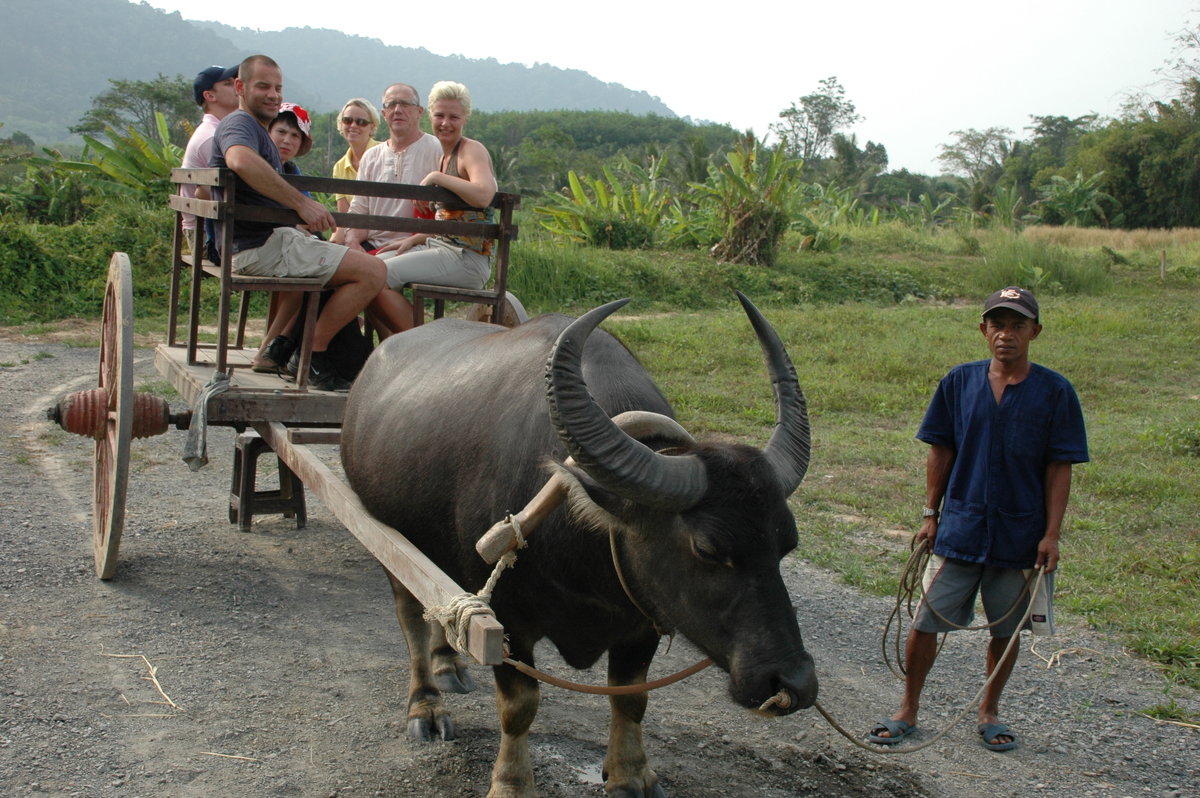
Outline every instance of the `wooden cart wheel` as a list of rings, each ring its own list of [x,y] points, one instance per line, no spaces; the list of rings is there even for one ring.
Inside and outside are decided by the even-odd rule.
[[[504,316],[500,323],[506,327],[511,328],[528,321],[529,317],[523,305],[517,297],[510,292],[506,292],[506,304]],[[466,319],[472,321],[479,321],[490,320],[491,307],[472,303],[466,311]]]
[[[99,579],[110,579],[116,570],[117,554],[124,521],[133,420],[133,376],[132,277],[129,259],[125,253],[117,252],[112,255],[104,298],[99,366],[99,387],[105,390],[107,398],[107,423],[104,435],[96,441],[93,474],[93,525],[96,568]]]

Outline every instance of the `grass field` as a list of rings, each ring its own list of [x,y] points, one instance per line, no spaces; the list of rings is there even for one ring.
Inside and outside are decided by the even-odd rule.
[[[774,270],[717,264],[701,252],[619,252],[559,247],[530,233],[514,247],[511,287],[531,312],[577,312],[622,296],[635,300],[605,325],[623,338],[659,381],[691,431],[764,444],[773,422],[773,400],[757,346],[731,289],[745,291],[776,325],[794,360],[809,402],[814,433],[813,465],[792,501],[802,533],[799,555],[838,572],[849,582],[876,592],[892,592],[923,504],[925,447],[913,437],[937,381],[952,365],[988,355],[977,327],[981,297],[1004,284],[1022,283],[1040,295],[1045,329],[1032,348],[1033,359],[1071,378],[1085,409],[1092,462],[1076,467],[1057,586],[1059,609],[1118,637],[1133,650],[1160,663],[1179,681],[1200,687],[1200,274],[1200,231],[1114,231],[1034,227],[1020,236],[990,231],[928,232],[892,225],[844,230],[846,243],[836,253],[785,252]],[[139,295],[137,329],[161,341],[165,301],[149,284]],[[138,278],[157,286],[164,276],[151,265]]]

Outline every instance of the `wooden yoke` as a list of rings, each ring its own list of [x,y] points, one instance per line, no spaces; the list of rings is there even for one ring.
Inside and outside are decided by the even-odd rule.
[[[550,477],[542,488],[526,506],[515,515],[511,515],[493,525],[477,542],[475,548],[483,560],[490,565],[494,564],[505,554],[517,547],[517,529],[520,529],[522,537],[529,537],[551,512],[561,504],[567,495],[567,488],[559,474],[555,473]],[[575,465],[573,458],[568,458],[563,464],[569,467]]]
[[[516,515],[511,515],[491,527],[476,543],[476,551],[487,564],[494,564],[506,553],[517,546],[517,528],[523,537],[527,537],[566,499],[567,487],[559,474],[555,472],[538,492]],[[674,420],[663,415],[646,411],[628,411],[613,418],[613,422],[631,437],[638,440],[651,437],[664,438],[676,444],[694,444],[694,438]],[[576,465],[573,458],[568,457],[563,464],[566,468]]]

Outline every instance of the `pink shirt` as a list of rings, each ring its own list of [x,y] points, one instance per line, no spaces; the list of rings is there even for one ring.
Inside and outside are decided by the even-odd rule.
[[[201,123],[195,130],[188,142],[182,161],[182,168],[194,169],[208,168],[212,149],[212,139],[220,120],[213,114],[205,113]],[[182,224],[183,228],[190,230],[195,229],[196,223],[196,217],[189,214],[184,214]],[[195,197],[195,186],[187,185],[180,185],[180,194],[187,197]]]

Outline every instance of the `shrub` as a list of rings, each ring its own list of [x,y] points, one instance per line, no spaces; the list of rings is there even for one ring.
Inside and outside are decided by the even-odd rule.
[[[79,315],[92,316],[100,314],[108,261],[113,251],[128,252],[133,266],[135,302],[157,315],[166,307],[169,290],[169,266],[171,215],[167,209],[149,209],[133,200],[113,200],[99,205],[89,220],[68,225],[43,225],[8,216],[0,220],[0,292],[0,324],[11,324]]]

